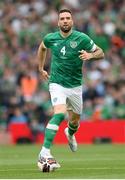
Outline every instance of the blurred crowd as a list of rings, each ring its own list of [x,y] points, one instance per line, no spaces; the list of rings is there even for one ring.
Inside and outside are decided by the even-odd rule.
[[[23,122],[28,123],[34,133],[39,132],[43,132],[46,124],[52,115],[53,111],[50,100],[50,96],[48,92],[48,82],[41,80],[38,71],[38,65],[36,53],[39,45],[44,35],[57,30],[57,26],[58,10],[62,8],[69,8],[73,12],[75,29],[88,34],[93,39],[95,43],[103,49],[105,53],[105,58],[101,60],[95,60],[84,63],[83,70],[84,75],[83,96],[83,113],[81,116],[81,120],[88,120],[92,121],[97,120],[124,119],[125,117],[125,0],[89,0],[85,1],[81,0],[6,0],[0,0],[0,129],[6,129],[10,123],[17,122]],[[45,68],[49,72],[51,52],[48,52]]]

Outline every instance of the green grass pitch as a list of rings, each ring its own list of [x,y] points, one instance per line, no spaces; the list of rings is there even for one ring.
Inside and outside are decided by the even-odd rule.
[[[99,144],[101,145],[79,145],[78,151],[74,153],[70,152],[68,145],[53,145],[52,150],[53,154],[58,161],[61,165],[61,168],[54,172],[48,173],[43,173],[38,170],[36,164],[37,160],[37,156],[40,150],[41,145],[32,145],[0,146],[0,178],[15,179],[74,179],[88,179],[86,178],[93,179],[93,178],[100,179],[121,179],[121,178],[125,179],[125,145]]]

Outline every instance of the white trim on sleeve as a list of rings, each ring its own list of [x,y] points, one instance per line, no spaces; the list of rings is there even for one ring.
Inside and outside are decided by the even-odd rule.
[[[94,44],[91,50],[91,52],[94,52],[95,51],[97,47],[96,44]]]

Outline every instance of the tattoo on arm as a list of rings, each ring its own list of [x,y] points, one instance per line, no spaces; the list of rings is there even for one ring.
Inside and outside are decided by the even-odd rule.
[[[92,58],[95,59],[99,59],[104,58],[104,54],[102,49],[97,46],[96,50],[93,52],[92,53]]]

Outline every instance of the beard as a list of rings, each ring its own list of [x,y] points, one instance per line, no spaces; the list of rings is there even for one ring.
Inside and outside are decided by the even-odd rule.
[[[62,32],[67,33],[71,30],[72,27],[70,26],[64,26],[66,25],[60,27],[60,28]]]

